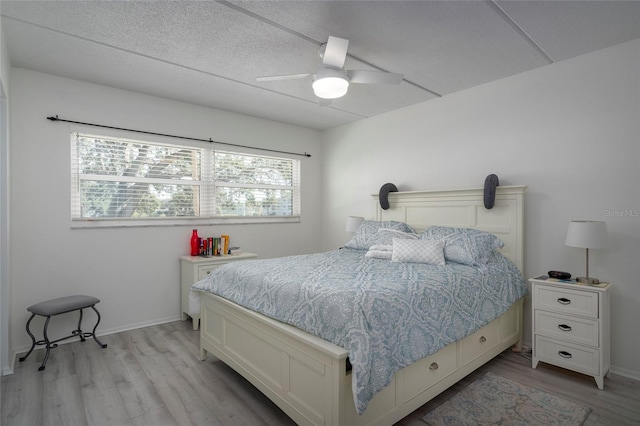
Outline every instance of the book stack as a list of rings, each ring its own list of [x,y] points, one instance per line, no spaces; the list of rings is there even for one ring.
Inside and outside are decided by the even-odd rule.
[[[228,235],[223,235],[219,237],[213,237],[198,239],[201,240],[200,251],[200,256],[207,257],[217,256],[221,256],[229,253],[229,245],[230,239]]]

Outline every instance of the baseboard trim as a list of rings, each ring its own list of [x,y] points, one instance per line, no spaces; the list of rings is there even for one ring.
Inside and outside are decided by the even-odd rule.
[[[611,366],[611,373],[617,375],[629,378],[635,380],[640,381],[640,372],[632,370],[621,368],[622,367]]]
[[[99,336],[103,336],[136,329],[182,320],[180,315],[178,316],[144,322],[108,329],[96,334]],[[13,374],[15,363],[19,354],[27,351],[30,348],[29,344],[12,350],[11,354],[9,367],[2,369],[2,375],[6,375]],[[611,373],[614,374],[635,380],[640,381],[640,372],[619,367],[611,365]],[[70,340],[60,343],[61,344],[67,344],[80,339],[68,339]],[[523,347],[532,348],[529,342],[523,342]]]

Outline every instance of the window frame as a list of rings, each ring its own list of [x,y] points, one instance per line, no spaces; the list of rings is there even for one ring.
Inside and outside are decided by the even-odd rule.
[[[106,228],[129,227],[175,226],[186,225],[192,226],[199,225],[244,224],[287,223],[296,223],[301,221],[301,160],[283,153],[279,156],[248,152],[243,150],[216,149],[214,146],[196,142],[177,142],[172,137],[165,141],[149,138],[133,138],[129,135],[115,134],[108,132],[96,132],[85,129],[72,129],[70,133],[70,146],[71,198],[70,202],[71,228]],[[109,140],[117,140],[194,149],[200,151],[200,181],[194,182],[153,179],[158,183],[195,185],[201,188],[200,203],[212,203],[199,212],[203,216],[181,217],[147,217],[143,218],[123,217],[96,218],[92,217],[79,217],[81,205],[80,199],[81,195],[80,186],[81,176],[79,172],[78,159],[74,149],[78,135],[99,138]],[[293,200],[293,215],[288,216],[217,216],[208,213],[215,213],[215,196],[217,184],[214,180],[214,159],[216,151],[239,155],[280,159],[292,161],[294,174],[291,188]],[[136,178],[120,176],[99,175],[101,180],[109,180],[120,181],[128,180],[143,182],[151,178]],[[246,184],[242,185],[231,184],[227,186],[250,187],[264,187],[265,185]],[[202,196],[206,191],[208,196]]]

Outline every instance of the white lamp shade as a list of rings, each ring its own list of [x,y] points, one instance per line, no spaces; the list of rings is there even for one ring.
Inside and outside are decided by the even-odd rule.
[[[312,83],[312,87],[316,96],[325,99],[333,99],[341,97],[347,93],[349,85],[349,81],[346,75],[341,71],[328,68],[324,68],[315,75],[314,83]]]
[[[362,217],[353,216],[349,216],[347,220],[346,227],[346,231],[348,232],[355,233],[358,229],[364,220],[364,218]]]
[[[602,221],[585,221],[577,220],[569,222],[569,227],[567,232],[565,244],[568,246],[575,247],[593,249],[606,247],[607,241],[607,234],[606,223]]]

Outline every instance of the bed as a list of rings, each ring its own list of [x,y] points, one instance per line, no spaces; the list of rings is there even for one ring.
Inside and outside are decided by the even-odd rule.
[[[345,425],[392,424],[404,417],[509,347],[520,344],[522,329],[522,297],[518,298],[506,311],[477,330],[398,370],[391,376],[390,383],[362,403],[360,386],[359,363],[350,363],[349,351],[343,347],[252,310],[212,293],[199,292],[201,307],[200,358],[204,360],[208,352],[220,359],[247,379],[299,424],[328,425]],[[497,187],[494,208],[484,209],[482,189],[398,192],[389,194],[390,209],[382,210],[376,195],[373,200],[376,221],[393,221],[410,225],[417,232],[436,226],[477,229],[497,236],[504,244],[500,252],[521,270],[523,262],[523,207],[525,187],[521,186]],[[332,251],[326,265],[338,263],[342,257],[354,255],[347,252]],[[408,275],[416,273],[412,268]]]

